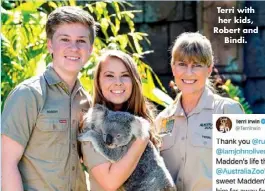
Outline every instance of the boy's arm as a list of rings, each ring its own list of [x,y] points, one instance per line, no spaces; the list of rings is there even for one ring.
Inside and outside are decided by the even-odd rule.
[[[5,191],[23,191],[23,189],[21,177],[20,173],[18,169],[18,163],[24,151],[24,149],[22,145],[8,137],[6,135],[2,135],[1,138],[2,138],[1,142],[2,150],[1,158],[2,176],[2,190]]]
[[[18,164],[22,157],[25,149],[30,138],[31,133],[35,125],[38,113],[38,100],[32,90],[28,86],[22,85],[18,85],[15,89],[11,91],[7,99],[2,113],[1,128],[1,134],[2,140],[1,144],[2,150],[1,149],[2,167],[2,190],[12,191],[13,190],[18,191],[23,190],[22,179],[18,168]]]

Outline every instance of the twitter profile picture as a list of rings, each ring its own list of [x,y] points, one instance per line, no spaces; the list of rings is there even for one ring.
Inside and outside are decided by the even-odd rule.
[[[232,128],[232,122],[230,118],[226,117],[219,117],[217,121],[216,122],[216,128],[219,132],[224,133],[225,133],[229,132]]]

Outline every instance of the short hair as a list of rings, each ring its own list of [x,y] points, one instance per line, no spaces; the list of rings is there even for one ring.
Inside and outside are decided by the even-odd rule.
[[[177,59],[178,60],[184,61],[186,60],[200,63],[209,67],[210,66],[214,63],[212,47],[210,41],[204,36],[198,32],[185,32],[181,34],[176,38],[176,39],[173,46],[171,56],[171,65],[173,65]]]
[[[95,20],[94,19],[88,12],[78,7],[74,6],[64,6],[56,9],[49,14],[48,19],[46,25],[46,34],[48,39],[52,39],[53,36],[58,26],[62,24],[68,24],[79,23],[83,25],[88,27],[89,31],[89,39],[91,44],[93,44],[96,34],[96,29],[97,29]]]

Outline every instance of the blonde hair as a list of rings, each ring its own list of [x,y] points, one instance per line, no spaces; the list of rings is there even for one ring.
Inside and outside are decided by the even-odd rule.
[[[99,82],[99,78],[101,70],[101,66],[105,61],[108,57],[116,58],[121,60],[125,66],[132,80],[132,92],[130,98],[123,105],[122,110],[130,113],[144,118],[151,123],[150,134],[150,139],[154,144],[154,145],[158,147],[160,143],[158,136],[155,131],[154,124],[154,109],[150,103],[146,99],[143,95],[141,80],[140,76],[137,70],[137,66],[132,57],[125,53],[121,51],[117,50],[108,50],[102,54],[97,65],[95,69],[94,77],[93,105],[97,104],[101,104],[112,110],[114,109],[114,105],[110,102],[103,96]]]
[[[201,34],[197,32],[185,32],[178,36],[175,41],[172,50],[171,65],[174,65],[175,61],[179,60],[184,61],[191,61],[199,63],[207,66],[208,67],[214,64],[213,54],[212,47],[210,42],[206,37]]]

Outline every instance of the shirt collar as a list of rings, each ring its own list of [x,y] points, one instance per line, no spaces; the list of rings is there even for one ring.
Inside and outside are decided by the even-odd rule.
[[[188,115],[189,116],[190,116],[195,113],[199,113],[204,109],[214,109],[214,95],[212,91],[207,87],[206,86],[201,96],[197,105]],[[182,93],[180,93],[177,97],[174,102],[174,104],[176,107],[175,111],[175,115],[180,116],[185,116],[185,113],[183,107],[182,109],[181,100]]]
[[[48,84],[51,85],[60,84],[58,85],[62,86],[66,88],[67,87],[65,83],[56,72],[52,66],[52,64],[49,64],[47,67],[46,71],[44,72],[44,76]],[[75,83],[75,85],[72,92],[76,93],[81,88],[81,84],[78,78]]]
[[[63,81],[55,71],[51,65],[50,63],[47,67],[46,71],[44,72],[44,76],[49,85],[53,85],[57,84],[61,82],[63,82]]]
[[[174,102],[176,106],[175,115],[180,116],[185,116],[185,113],[183,107],[182,109],[181,100],[182,93],[180,92],[177,96]]]

